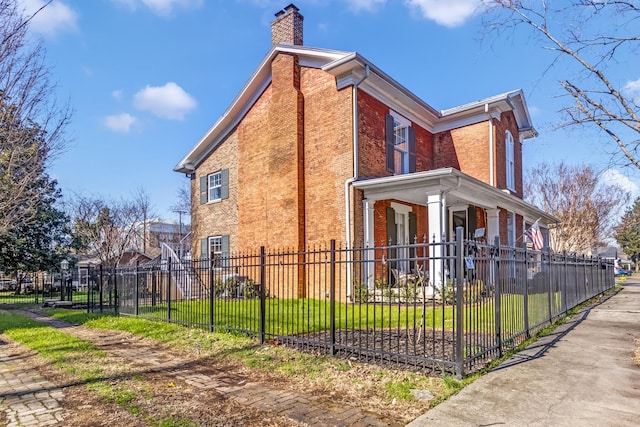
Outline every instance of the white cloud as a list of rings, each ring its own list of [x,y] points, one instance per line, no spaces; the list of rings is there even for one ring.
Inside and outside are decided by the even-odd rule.
[[[177,84],[173,82],[169,82],[163,86],[156,87],[152,86],[147,86],[135,94],[133,100],[135,107],[141,110],[146,110],[160,117],[172,120],[183,120],[185,115],[197,106],[197,101]]]
[[[77,15],[75,11],[69,6],[61,1],[56,0],[40,10],[46,3],[44,0],[20,0],[25,14],[28,18],[37,12],[30,22],[29,26],[31,30],[48,37],[52,37],[62,31],[71,31],[76,29]]]
[[[113,131],[127,133],[130,131],[132,125],[138,122],[137,118],[128,113],[122,113],[118,115],[113,115],[107,116],[104,120],[104,125],[108,128]]]
[[[446,1],[438,0],[405,0],[405,4],[418,10],[425,19],[432,20],[439,24],[450,28],[462,25],[468,19],[481,10],[481,7],[484,2],[483,0],[450,0]]]
[[[623,87],[623,91],[625,95],[631,98],[632,98],[635,103],[640,103],[640,79],[633,81],[626,82],[628,83]]]
[[[635,183],[619,171],[615,169],[607,169],[601,174],[600,180],[603,184],[616,185],[622,188],[627,191],[631,194],[631,198],[634,199],[640,195],[640,187]]]
[[[361,10],[370,11],[374,11],[379,6],[383,5],[387,0],[345,0],[348,4],[350,9],[357,12]]]
[[[123,5],[131,10],[136,10],[139,4],[144,5],[154,13],[161,16],[171,16],[176,8],[194,8],[201,7],[205,1],[201,0],[111,0],[112,2]]]
[[[117,90],[113,90],[111,94],[114,99],[118,100],[122,100],[123,98],[123,90],[119,90],[121,89]]]

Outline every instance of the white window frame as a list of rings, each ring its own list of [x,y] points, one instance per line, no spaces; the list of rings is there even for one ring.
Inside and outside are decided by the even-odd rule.
[[[509,130],[506,130],[505,135],[506,161],[506,187],[510,190],[515,191],[515,163],[514,159],[515,145],[515,141],[513,136]]]
[[[218,201],[222,199],[222,172],[221,170],[214,173],[207,175],[207,196],[209,202]]]
[[[212,267],[222,267],[221,258],[223,254],[222,241],[222,235],[212,236],[208,237],[208,254],[210,261]]]
[[[412,125],[410,121],[393,110],[390,110],[390,114],[394,120],[394,174],[397,175],[409,173],[409,127]],[[400,155],[400,164],[398,165],[396,161],[396,155]],[[400,147],[404,143],[405,148]],[[400,131],[403,135],[399,135]]]

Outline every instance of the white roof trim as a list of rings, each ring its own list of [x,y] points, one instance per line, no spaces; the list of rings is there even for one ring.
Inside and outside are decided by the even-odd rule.
[[[512,210],[526,218],[541,218],[541,224],[545,225],[558,223],[558,219],[521,199],[452,168],[442,168],[423,172],[360,180],[354,182],[353,186],[364,191],[365,198],[372,200],[381,200],[394,199],[411,203],[426,205],[427,195],[444,193],[457,197],[477,206],[488,208],[501,208]]]
[[[309,67],[320,68],[325,64],[336,60],[349,54],[348,52],[297,46],[293,45],[275,45],[270,50],[250,77],[229,107],[205,134],[174,168],[175,172],[191,173],[206,157],[240,122],[271,82],[271,69],[269,65],[278,53],[294,53],[298,55],[301,65]]]
[[[321,69],[335,76],[338,90],[360,81],[365,74],[365,64],[369,65],[370,71],[369,77],[360,83],[359,88],[385,104],[414,123],[434,134],[487,120],[486,107],[494,118],[506,111],[513,111],[518,125],[520,138],[536,137],[538,132],[533,128],[522,90],[512,91],[439,112],[356,52],[349,52],[315,48],[295,45],[276,45],[271,48],[228,108],[214,124],[173,169],[178,172],[191,173],[240,122],[271,82],[271,62],[278,53],[293,53],[297,55],[301,65]]]

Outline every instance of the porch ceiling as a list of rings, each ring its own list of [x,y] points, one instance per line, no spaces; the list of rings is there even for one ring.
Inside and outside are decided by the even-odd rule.
[[[365,198],[371,201],[394,199],[399,201],[426,206],[428,196],[446,194],[446,200],[447,206],[462,204],[471,204],[487,209],[493,209],[500,207],[516,212],[524,216],[528,221],[534,221],[539,218],[543,225],[553,224],[558,222],[557,218],[529,204],[507,192],[498,189],[452,168],[442,168],[429,171],[385,177],[359,180],[354,182],[353,186],[364,191]]]

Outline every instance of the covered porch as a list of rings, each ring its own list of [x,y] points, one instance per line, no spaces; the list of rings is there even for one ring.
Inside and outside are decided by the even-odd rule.
[[[415,243],[430,243],[428,257],[440,259],[444,256],[441,243],[454,240],[456,227],[463,227],[463,238],[490,244],[497,242],[505,246],[525,246],[527,242],[522,232],[537,220],[545,239],[544,248],[548,247],[548,227],[556,221],[554,217],[531,205],[507,191],[498,189],[452,168],[444,168],[423,172],[354,181],[354,188],[361,190],[363,198],[363,238],[367,248],[379,245],[398,246],[398,250],[394,252],[394,257],[412,259],[411,253],[402,254],[403,246]],[[443,283],[445,274],[440,263],[422,266],[415,262],[396,262],[392,275],[421,274],[426,273],[431,287],[435,281]],[[376,254],[368,254],[375,260]]]

